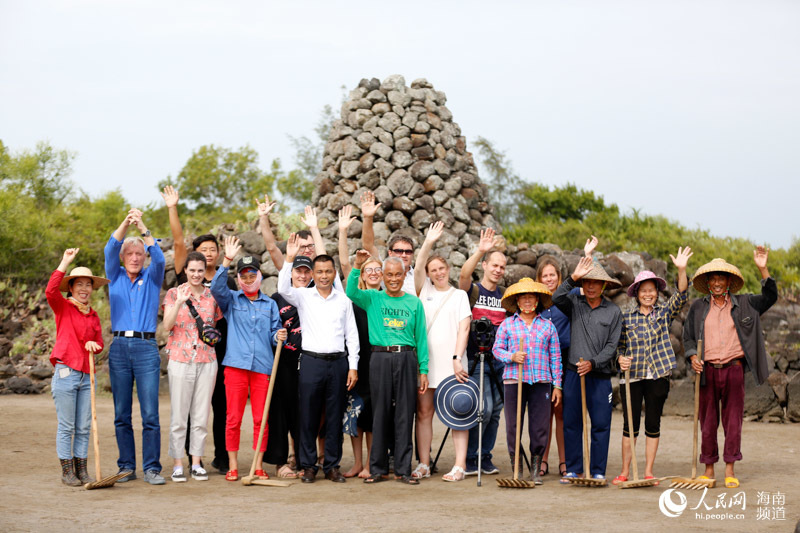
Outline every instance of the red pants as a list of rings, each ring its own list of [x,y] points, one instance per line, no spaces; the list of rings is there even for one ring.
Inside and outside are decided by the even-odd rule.
[[[224,367],[227,407],[226,430],[226,450],[231,451],[238,451],[240,442],[240,429],[249,391],[253,421],[253,449],[255,449],[260,429],[262,416],[268,388],[270,376],[256,372],[230,367]],[[268,427],[264,427],[264,435],[260,451],[265,452],[267,445]]]
[[[719,453],[717,437],[717,431],[721,419],[725,437],[723,456],[724,462],[729,463],[742,460],[741,447],[741,439],[743,420],[744,392],[744,367],[740,364],[718,369],[706,363],[704,367],[705,385],[700,387],[700,400],[699,417],[702,435],[700,462],[704,464],[713,464],[719,461]]]

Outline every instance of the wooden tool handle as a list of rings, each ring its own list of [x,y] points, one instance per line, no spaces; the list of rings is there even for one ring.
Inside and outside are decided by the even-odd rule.
[[[91,426],[94,452],[95,472],[95,476],[98,481],[102,479],[100,467],[100,462],[99,439],[97,425],[96,403],[95,388],[96,384],[94,355],[91,351],[87,351],[89,356],[90,378],[90,392],[91,414]]]
[[[700,390],[701,374],[695,373],[694,396],[693,427],[693,447],[691,465],[692,463],[692,479],[697,478],[698,443],[697,445],[698,437],[699,403]],[[703,340],[701,339],[697,341],[697,355],[699,360],[703,362]]]
[[[522,376],[524,363],[519,363],[518,366],[517,402],[516,419],[516,435],[514,465],[514,472],[513,479],[518,480],[520,459],[521,424],[522,404],[522,384],[523,386]],[[527,346],[526,339],[523,338],[521,351],[526,352],[527,355]]]
[[[581,391],[582,413],[583,454],[584,476],[587,480],[590,476],[590,466],[589,449],[587,425],[587,409],[585,385],[585,375],[580,375]],[[580,358],[578,363],[583,363],[584,359]]]
[[[630,385],[630,372],[628,368],[625,372],[626,407],[631,457],[631,461],[633,469],[633,477],[634,481],[638,481],[639,479],[637,462],[635,448],[635,437],[633,427],[631,396]]]
[[[259,435],[249,475],[250,477],[254,476],[257,465],[258,458],[265,431],[271,399],[274,389],[274,385],[278,367],[283,341],[278,340],[271,374],[266,398],[261,420]]]

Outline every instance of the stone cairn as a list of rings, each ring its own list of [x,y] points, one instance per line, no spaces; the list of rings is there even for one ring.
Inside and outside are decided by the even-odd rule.
[[[422,244],[427,227],[436,220],[443,220],[446,229],[434,249],[451,263],[451,279],[456,282],[461,266],[476,248],[481,229],[490,227],[502,233],[488,202],[488,190],[481,180],[464,136],[446,105],[446,96],[424,79],[416,79],[408,88],[402,75],[392,75],[381,81],[375,78],[362,80],[342,105],[341,118],[333,123],[312,198],[329,254],[338,259],[338,210],[351,203],[358,217],[362,194],[370,189],[382,205],[374,218],[375,243],[384,258],[387,243],[394,234],[409,236],[417,247]],[[800,421],[800,355],[795,347],[800,340],[800,304],[782,298],[762,319],[774,369],[767,387],[756,387],[751,375],[747,373],[745,411],[748,418],[769,421]],[[46,347],[34,350],[43,355],[10,354],[14,338],[22,326],[22,318],[0,322],[0,394],[48,392],[52,367],[46,359],[53,341],[44,331],[32,341]],[[675,290],[665,262],[646,253],[620,252],[594,255],[607,272],[621,282],[624,288],[607,291],[607,296],[624,310],[632,304],[625,291],[640,271],[648,269],[669,281],[663,299]],[[509,257],[504,282],[507,286],[526,276],[535,278],[537,261],[544,255],[552,255],[561,261],[563,278],[573,271],[583,250],[563,250],[555,244],[501,243],[500,248]],[[683,323],[688,311],[688,304],[669,329],[678,364],[664,414],[691,415],[693,387],[687,373],[682,342]],[[242,253],[262,256],[263,292],[272,295],[276,290],[278,273],[266,250],[258,226],[238,234],[243,246]],[[171,239],[165,238],[160,243],[166,258],[165,289],[176,285]],[[351,255],[361,246],[362,221],[356,219],[348,229],[348,248]],[[159,346],[165,345],[167,334],[159,324],[157,335]],[[221,225],[217,232],[227,234],[236,232],[234,224]],[[42,297],[36,310],[42,319],[48,310]],[[166,373],[166,357],[162,357],[162,372]],[[480,265],[474,274],[476,280],[481,277]],[[285,253],[285,240],[277,244]],[[166,391],[166,379],[162,379],[162,392]],[[188,245],[194,236],[187,235]]]

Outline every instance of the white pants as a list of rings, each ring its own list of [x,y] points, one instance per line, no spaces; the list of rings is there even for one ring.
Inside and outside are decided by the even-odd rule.
[[[184,458],[185,443],[187,428],[187,421],[191,416],[190,445],[190,455],[202,457],[204,453],[208,421],[211,408],[211,400],[215,384],[217,369],[217,362],[205,363],[185,363],[169,360],[167,369],[168,373],[171,403],[171,414],[169,448],[169,456],[176,459]]]

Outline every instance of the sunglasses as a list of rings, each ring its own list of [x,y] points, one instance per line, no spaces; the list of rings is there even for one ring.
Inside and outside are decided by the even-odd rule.
[[[368,274],[377,273],[382,273],[382,267],[369,267],[364,269],[364,272]]]
[[[390,249],[390,251],[398,255],[413,255],[413,249],[401,249],[393,248],[395,249]]]

